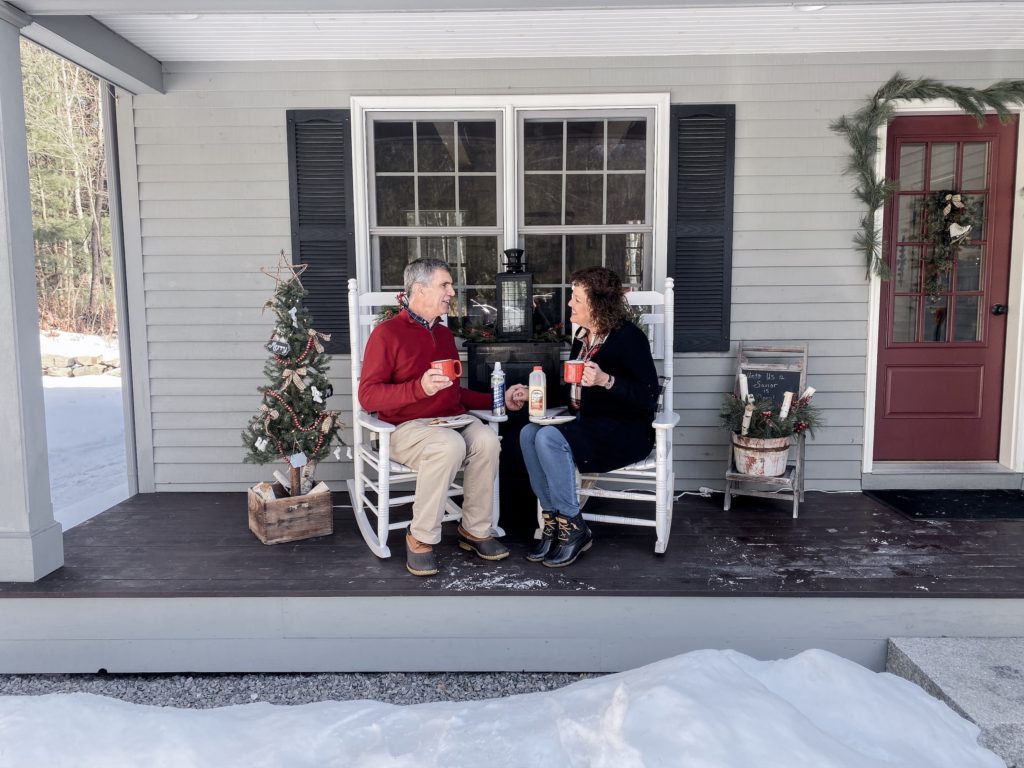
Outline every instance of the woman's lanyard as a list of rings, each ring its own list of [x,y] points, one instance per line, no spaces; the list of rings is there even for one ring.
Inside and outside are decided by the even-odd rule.
[[[577,338],[582,341],[582,346],[579,356],[575,359],[582,360],[584,363],[590,360],[599,350],[607,338],[607,334],[595,337],[593,343],[589,343],[590,334],[584,330],[582,336],[578,334]],[[582,393],[582,386],[578,383],[574,383],[570,385],[570,399],[573,409],[578,410],[581,408]]]

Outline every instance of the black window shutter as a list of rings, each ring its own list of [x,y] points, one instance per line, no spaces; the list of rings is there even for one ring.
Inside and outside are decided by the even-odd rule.
[[[350,110],[289,110],[287,114],[287,128],[292,247],[293,263],[308,265],[300,279],[308,292],[305,303],[317,331],[331,334],[331,341],[325,346],[329,353],[348,353],[349,345],[347,280],[355,275],[354,221],[352,195]]]
[[[675,279],[674,352],[728,351],[730,346],[730,325],[733,203],[735,148],[735,105],[671,105],[670,168],[669,275]]]

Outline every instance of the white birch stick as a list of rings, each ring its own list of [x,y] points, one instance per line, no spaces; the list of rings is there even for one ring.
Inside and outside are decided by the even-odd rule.
[[[794,392],[785,392],[782,404],[780,408],[779,418],[784,419],[788,416],[794,395]]]
[[[741,435],[746,436],[749,430],[749,426],[752,418],[753,410],[753,404],[749,403],[745,406],[741,429]]]

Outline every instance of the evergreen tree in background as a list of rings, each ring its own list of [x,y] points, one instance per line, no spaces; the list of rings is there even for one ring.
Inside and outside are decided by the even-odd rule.
[[[266,348],[272,353],[264,367],[264,374],[270,383],[259,388],[262,398],[259,412],[253,416],[241,437],[247,450],[245,462],[263,464],[281,460],[290,467],[294,465],[289,458],[302,454],[308,462],[318,462],[328,455],[332,441],[341,442],[339,413],[327,410],[326,402],[333,390],[327,376],[330,359],[324,351],[323,341],[330,341],[330,336],[316,331],[311,327],[311,317],[301,302],[306,293],[298,277],[306,266],[292,266],[282,251],[279,265],[273,270],[262,270],[277,281],[274,296],[263,306],[273,309],[276,319],[275,328]],[[300,494],[292,472],[292,495]]]

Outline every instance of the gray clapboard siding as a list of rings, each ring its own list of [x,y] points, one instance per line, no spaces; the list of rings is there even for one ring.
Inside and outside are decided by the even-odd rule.
[[[255,200],[179,201],[144,201],[140,203],[143,221],[151,218],[162,219],[187,220],[208,218],[261,219],[271,218],[287,219],[289,210],[287,196],[282,200]]]
[[[142,343],[151,379],[147,398],[156,460],[151,470],[156,490],[242,490],[270,470],[242,463],[238,434],[256,409],[272,318],[259,311],[274,285],[257,270],[291,245],[283,112],[290,108],[344,108],[353,93],[383,95],[669,91],[674,103],[724,102],[737,104],[732,339],[754,341],[807,341],[810,355],[808,377],[829,424],[808,447],[808,485],[827,491],[859,488],[869,305],[863,266],[851,243],[861,210],[841,172],[846,162],[846,144],[827,129],[830,121],[853,110],[895,71],[977,86],[1019,75],[1024,57],[1017,53],[923,51],[905,55],[884,52],[763,56],[659,57],[599,60],[559,58],[373,62],[195,62],[166,64],[168,94],[133,98],[145,307]],[[733,389],[734,355],[724,353],[678,356],[672,386],[682,426],[675,431],[677,487],[720,486],[728,436],[716,427],[716,415],[722,394]],[[347,356],[338,356],[330,369],[336,393],[329,406],[349,413],[351,400]],[[319,472],[327,480],[346,477],[348,464],[330,461]]]
[[[226,293],[215,293],[210,291],[196,290],[149,290],[147,294],[147,302],[150,309],[163,308],[216,307],[241,307],[250,308],[261,307],[267,298],[265,290],[236,290]]]
[[[280,179],[264,181],[208,181],[171,183],[167,182],[142,182],[139,187],[140,200],[255,200],[259,199],[274,200],[281,198]]]
[[[237,219],[195,219],[190,224],[190,231],[197,236],[233,236],[237,231]],[[282,227],[290,226],[286,218],[268,218],[249,219],[246,229],[247,237],[278,237]],[[177,236],[181,234],[180,224],[178,220],[170,219],[149,219],[142,230],[143,237]]]

